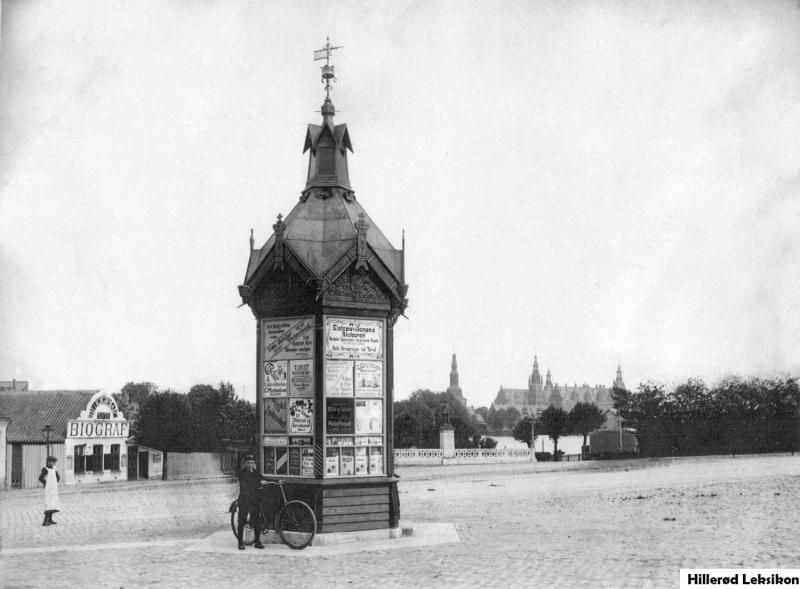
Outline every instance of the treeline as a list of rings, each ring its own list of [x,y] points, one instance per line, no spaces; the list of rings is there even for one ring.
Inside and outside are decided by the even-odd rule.
[[[445,392],[435,392],[428,390],[417,390],[406,400],[394,402],[394,448],[439,448],[439,428],[442,423],[442,411],[446,406],[450,413],[450,422],[454,429],[455,448],[493,448],[498,443],[491,438],[483,438],[481,425],[455,397]]]
[[[798,450],[800,423],[798,412],[800,393],[797,378],[770,379],[729,377],[712,388],[708,388],[701,379],[692,379],[669,390],[665,385],[651,383],[641,384],[635,392],[614,388],[612,395],[623,419],[623,427],[636,429],[642,455],[665,456],[778,452]]]
[[[147,383],[126,383],[118,396],[120,405],[126,416],[133,421],[132,433],[140,444],[170,452],[215,452],[223,450],[226,445],[231,443],[249,448],[257,447],[255,435],[256,429],[256,413],[254,405],[237,397],[233,385],[222,381],[216,386],[204,384],[195,385],[185,394],[169,391],[160,391],[155,384]]]

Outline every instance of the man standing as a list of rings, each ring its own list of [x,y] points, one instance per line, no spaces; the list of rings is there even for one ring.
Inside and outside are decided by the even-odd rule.
[[[263,549],[264,545],[260,542],[261,522],[258,515],[258,491],[262,483],[263,477],[256,470],[255,458],[251,455],[245,457],[244,465],[239,474],[240,492],[238,500],[238,525],[237,534],[239,550],[244,550],[243,535],[244,527],[249,519],[253,526],[255,534],[255,548]]]

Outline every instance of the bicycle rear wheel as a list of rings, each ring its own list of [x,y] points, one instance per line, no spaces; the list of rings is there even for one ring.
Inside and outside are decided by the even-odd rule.
[[[276,519],[276,527],[283,542],[293,549],[302,549],[310,545],[316,535],[317,523],[313,510],[304,502],[297,500],[288,502],[279,512]]]
[[[247,520],[243,528],[243,543],[247,545],[252,545],[255,541],[255,531],[253,523],[251,520],[252,518],[248,516]],[[238,538],[238,512],[239,510],[238,501],[234,501],[231,505],[230,510],[231,518],[231,526],[234,536]]]

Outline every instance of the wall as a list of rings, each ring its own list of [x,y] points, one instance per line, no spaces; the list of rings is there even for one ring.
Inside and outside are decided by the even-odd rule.
[[[445,457],[442,449],[395,449],[394,454],[395,464],[399,466],[416,466],[450,464],[479,464],[498,463],[527,462],[531,461],[529,448],[496,448],[494,449],[455,449],[453,457]]]
[[[6,433],[9,422],[8,420],[0,418],[0,489],[5,489],[10,478],[10,472],[7,468],[7,462],[10,463],[10,446],[7,446],[6,441]]]
[[[184,453],[168,452],[166,456],[166,463],[167,479],[172,480],[184,478],[220,476],[223,474],[222,465],[222,455],[219,453]],[[150,478],[154,478],[151,474]]]
[[[65,441],[66,456],[61,469],[59,469],[66,484],[87,484],[108,481],[127,480],[127,457],[126,438],[72,438],[68,437]],[[103,444],[103,454],[110,453],[112,444],[118,444],[120,448],[120,470],[109,470],[105,469],[101,472],[89,472],[75,475],[74,470],[74,447],[80,445],[86,445],[86,451],[91,452],[95,444]]]
[[[30,444],[22,446],[22,471],[21,488],[34,488],[41,487],[41,483],[38,480],[42,468],[46,466],[47,448],[45,444],[37,445]],[[61,480],[60,484],[64,484],[65,477],[64,473],[65,451],[64,443],[50,444],[50,455],[55,456],[58,461],[56,465],[56,469],[61,476]],[[9,453],[9,463],[11,445],[8,445]]]

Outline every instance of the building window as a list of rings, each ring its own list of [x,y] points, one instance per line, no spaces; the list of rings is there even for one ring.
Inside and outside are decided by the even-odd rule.
[[[106,470],[119,471],[120,469],[120,444],[112,444],[110,447],[110,453],[104,455],[104,467]]]
[[[90,458],[91,462],[91,470],[94,472],[103,472],[103,445],[102,444],[98,445],[93,445],[93,453]],[[87,463],[87,470],[89,470],[89,466]]]
[[[74,474],[84,474],[86,470],[86,466],[85,445],[74,446]]]

